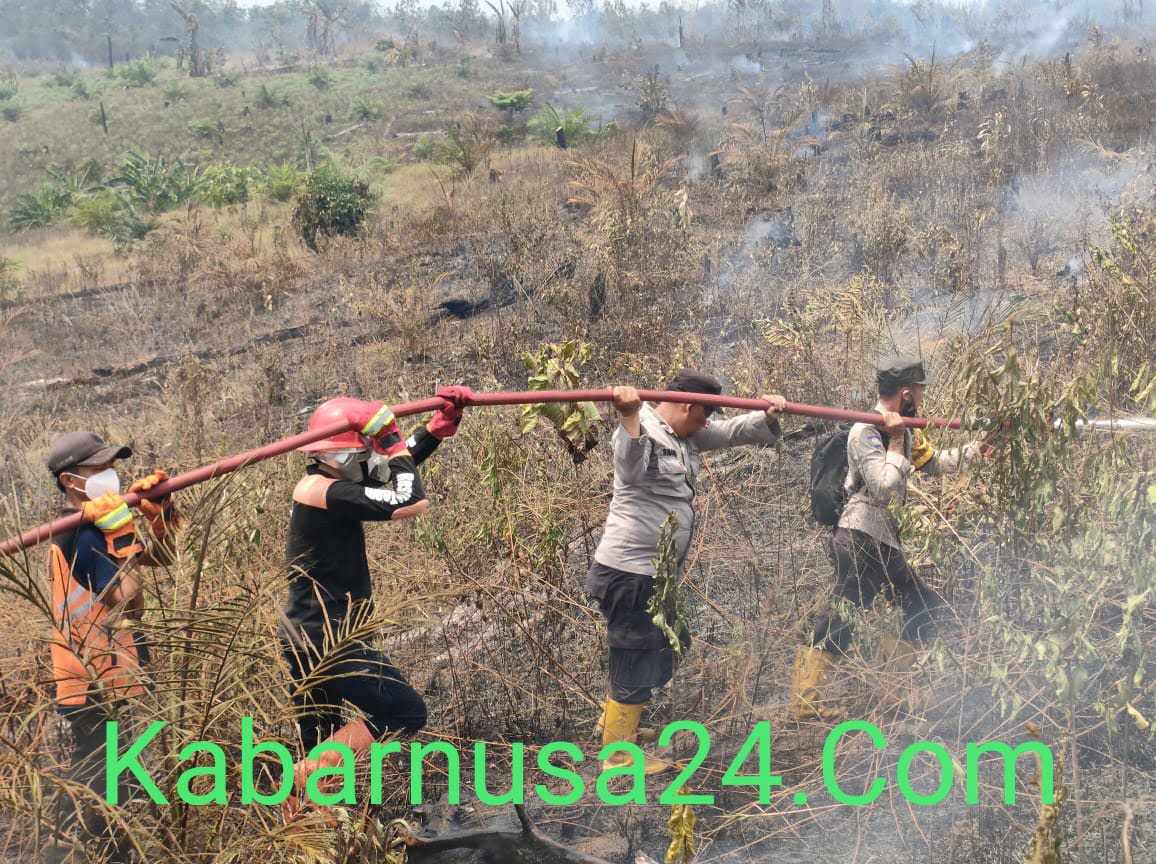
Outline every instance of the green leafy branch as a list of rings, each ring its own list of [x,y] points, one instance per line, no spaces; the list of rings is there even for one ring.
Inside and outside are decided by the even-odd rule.
[[[654,561],[656,572],[654,578],[654,592],[647,606],[647,612],[655,626],[665,634],[677,656],[681,656],[684,650],[681,635],[689,630],[684,606],[678,584],[679,570],[675,540],[678,528],[673,511],[664,521],[660,529],[657,555]]]
[[[520,419],[520,427],[523,434],[529,434],[541,420],[553,427],[562,439],[574,462],[581,463],[598,442],[598,425],[602,416],[593,402],[577,402],[536,403],[524,406]],[[582,381],[581,367],[590,362],[595,352],[595,345],[581,340],[568,340],[561,343],[551,343],[544,346],[536,353],[522,352],[520,358],[529,372],[528,389],[532,391],[553,389],[568,390],[577,388]]]

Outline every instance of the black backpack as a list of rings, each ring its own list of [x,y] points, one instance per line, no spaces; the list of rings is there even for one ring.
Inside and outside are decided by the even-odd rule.
[[[813,452],[810,464],[810,495],[812,516],[822,526],[836,526],[846,503],[847,494],[844,486],[849,467],[847,452],[848,437],[851,426],[844,424],[819,439]]]

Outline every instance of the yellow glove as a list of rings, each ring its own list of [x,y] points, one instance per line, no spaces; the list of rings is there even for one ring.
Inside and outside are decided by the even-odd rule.
[[[925,437],[923,429],[919,428],[915,428],[912,432],[912,451],[911,462],[914,468],[918,470],[930,461],[935,456],[935,449]]]
[[[117,558],[127,558],[141,551],[143,547],[136,540],[134,527],[130,511],[119,494],[114,492],[108,492],[95,499],[83,503],[81,509],[82,516],[102,531],[105,537],[109,554]]]
[[[149,499],[142,497],[137,506],[148,521],[155,537],[159,540],[163,538],[169,528],[178,528],[180,519],[169,494],[157,499]],[[157,470],[146,476],[133,482],[128,489],[130,493],[143,493],[169,479],[169,475],[164,470]]]
[[[114,531],[121,528],[127,523],[131,524],[131,514],[120,495],[110,491],[93,500],[82,503],[81,512],[85,520],[93,522],[100,530],[107,532]]]

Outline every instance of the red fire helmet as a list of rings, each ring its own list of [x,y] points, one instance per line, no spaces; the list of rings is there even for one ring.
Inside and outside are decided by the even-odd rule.
[[[309,418],[308,431],[318,430],[349,419],[357,408],[364,410],[365,402],[351,397],[339,397],[325,402],[318,406]],[[369,446],[365,438],[356,430],[351,428],[347,431],[298,447],[298,452],[313,453],[324,451],[346,449],[363,449]]]

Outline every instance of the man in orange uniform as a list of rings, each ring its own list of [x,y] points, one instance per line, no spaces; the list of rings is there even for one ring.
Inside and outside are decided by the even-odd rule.
[[[159,501],[140,500],[139,509],[150,525],[152,539],[138,536],[130,511],[122,499],[115,463],[132,455],[128,446],[109,445],[91,432],[73,432],[58,437],[51,445],[46,463],[64,497],[63,516],[79,511],[86,521],[74,529],[52,536],[48,572],[53,613],[51,651],[58,708],[71,725],[74,743],[69,777],[103,798],[105,794],[105,723],[110,720],[128,723],[129,699],[144,692],[141,667],[149,652],[132,626],[143,611],[142,587],[136,566],[172,563],[171,530],[177,526],[177,515],[168,495]],[[80,816],[82,834],[115,855],[117,845],[105,818],[95,806],[82,806]],[[129,492],[144,492],[169,477],[161,470],[131,484]],[[60,828],[66,833],[75,823],[77,814],[69,813],[62,818]],[[125,780],[118,799],[123,802],[132,791]]]

